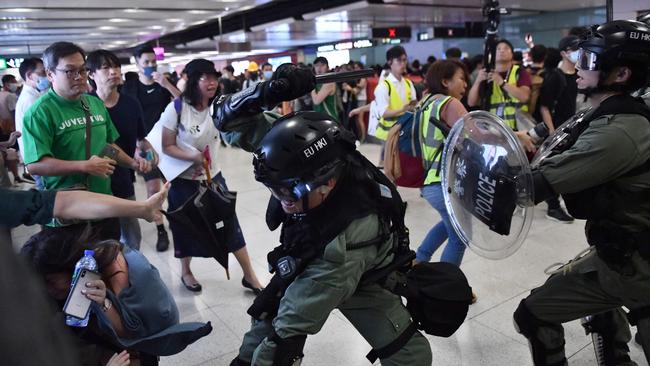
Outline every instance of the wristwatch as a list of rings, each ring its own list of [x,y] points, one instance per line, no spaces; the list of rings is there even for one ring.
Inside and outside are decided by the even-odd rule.
[[[105,312],[106,312],[111,309],[112,305],[112,302],[107,298],[105,298],[102,307],[102,311]]]

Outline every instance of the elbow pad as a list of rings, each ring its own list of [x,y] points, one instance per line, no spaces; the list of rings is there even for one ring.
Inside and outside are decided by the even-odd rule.
[[[532,171],[533,178],[534,192],[534,203],[537,204],[547,199],[556,195],[557,194],[538,168]]]
[[[212,116],[215,127],[222,131],[228,131],[228,122],[240,117],[252,116],[273,108],[283,101],[293,100],[304,95],[314,89],[316,80],[312,70],[287,63],[280,65],[274,74],[272,80],[263,82],[234,94],[221,96],[213,104]]]

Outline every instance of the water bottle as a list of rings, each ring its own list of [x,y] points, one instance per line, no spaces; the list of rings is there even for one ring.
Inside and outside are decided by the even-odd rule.
[[[81,269],[85,269],[95,271],[97,270],[97,264],[93,256],[95,251],[91,250],[84,250],[84,256],[76,263],[74,272],[72,278],[72,286],[75,282],[81,271]],[[90,313],[88,313],[84,319],[80,319],[67,315],[66,318],[66,325],[74,327],[86,327],[88,323]],[[80,283],[79,286],[85,286],[85,284]]]

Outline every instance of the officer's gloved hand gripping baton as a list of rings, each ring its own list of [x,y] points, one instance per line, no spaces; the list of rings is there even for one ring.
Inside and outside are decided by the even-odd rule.
[[[314,84],[320,84],[344,82],[351,81],[374,76],[376,72],[372,69],[361,69],[363,70],[358,70],[342,72],[333,72],[317,75],[314,78]],[[280,92],[287,91],[292,87],[290,80],[279,75],[279,78],[271,81],[269,87],[274,92]]]
[[[272,80],[263,82],[234,94],[222,95],[214,100],[212,115],[215,127],[222,131],[228,131],[230,128],[229,124],[238,118],[256,115],[266,110],[273,108],[283,101],[289,101],[303,96],[311,92],[317,84],[350,81],[374,75],[374,70],[368,69],[348,72],[330,73],[315,76],[311,68],[299,67],[293,64],[287,63],[279,66],[273,76]]]

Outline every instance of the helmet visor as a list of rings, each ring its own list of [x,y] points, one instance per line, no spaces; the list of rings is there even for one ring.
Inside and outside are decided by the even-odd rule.
[[[584,49],[579,49],[579,51],[576,65],[579,69],[589,71],[597,71],[598,69],[597,62],[598,54]]]
[[[275,198],[281,201],[288,201],[295,202],[299,200],[300,198],[291,188],[283,186],[267,186]]]

